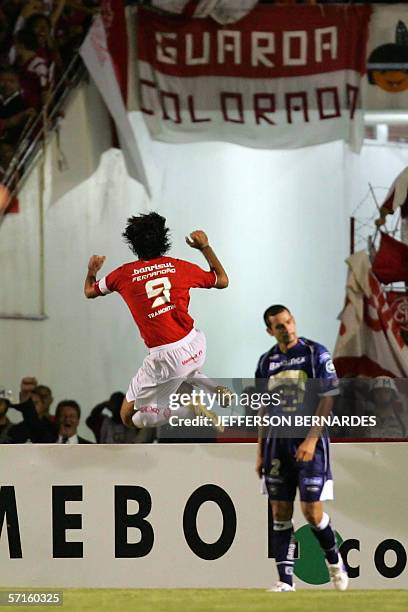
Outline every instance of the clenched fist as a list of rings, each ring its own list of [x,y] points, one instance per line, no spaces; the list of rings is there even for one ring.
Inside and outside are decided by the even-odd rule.
[[[209,246],[208,238],[205,232],[201,230],[196,230],[192,232],[191,231],[190,236],[186,236],[186,243],[192,248],[200,250],[204,248]]]
[[[106,257],[97,255],[92,255],[89,260],[88,265],[88,270],[95,275],[100,269],[103,265],[105,261]]]

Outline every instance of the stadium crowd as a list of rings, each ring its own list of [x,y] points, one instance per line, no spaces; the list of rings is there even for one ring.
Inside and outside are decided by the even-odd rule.
[[[28,130],[30,124],[41,113],[48,112],[55,101],[50,95],[53,88],[63,74],[83,39],[93,15],[99,10],[100,0],[3,0],[0,4],[0,182],[5,181],[15,152]]]
[[[90,437],[95,437],[92,441],[77,435],[81,417],[81,409],[78,403],[72,399],[64,399],[59,401],[55,409],[55,414],[51,414],[51,407],[54,401],[52,390],[48,386],[38,383],[35,377],[24,377],[21,382],[19,396],[19,403],[11,403],[7,397],[0,397],[0,443],[60,443],[79,444],[96,442],[104,444],[109,443],[142,443],[153,442],[156,438],[156,431],[152,429],[139,430],[126,428],[121,422],[120,409],[124,395],[120,392],[115,392],[106,400],[95,406],[87,418],[86,423],[90,430]],[[12,411],[20,415],[20,422],[12,422],[8,416]]]
[[[81,409],[77,401],[70,399],[59,400],[53,415],[51,410],[54,400],[51,388],[38,382],[34,377],[24,377],[21,382],[18,403],[11,403],[9,399],[0,395],[0,443],[88,443],[113,444],[190,442],[210,442],[256,441],[257,428],[243,426],[227,433],[218,431],[213,427],[196,427],[192,430],[186,426],[174,428],[164,425],[157,429],[149,428],[139,430],[126,428],[121,421],[120,410],[124,396],[122,392],[115,392],[107,399],[97,404],[88,415],[85,422],[90,431],[87,439],[77,435],[81,417]],[[333,414],[337,416],[376,416],[376,427],[331,427],[330,436],[335,439],[400,440],[408,439],[408,388],[403,387],[406,381],[396,381],[386,376],[379,376],[372,379],[362,376],[344,378],[340,380],[340,393],[335,402]],[[256,387],[247,387],[244,392],[256,392]],[[253,415],[253,411],[248,409],[246,415]]]
[[[3,0],[0,4],[0,183],[7,184],[9,191],[13,191],[19,180],[19,171],[14,171],[13,158],[24,136],[28,134],[27,147],[37,132],[29,129],[40,114],[45,119],[58,99],[58,95],[51,97],[51,92],[74,56],[84,38],[93,16],[100,10],[102,0]],[[334,0],[259,0],[260,4],[331,4]],[[154,8],[166,6],[151,0],[127,0],[124,4],[150,6]]]

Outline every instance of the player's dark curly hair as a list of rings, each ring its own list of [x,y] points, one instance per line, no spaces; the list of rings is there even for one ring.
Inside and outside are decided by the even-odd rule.
[[[269,317],[274,316],[284,311],[286,311],[290,313],[290,311],[286,306],[278,304],[271,306],[267,308],[263,315],[264,321],[267,327],[270,327],[269,318]]]
[[[167,220],[157,213],[152,211],[152,213],[131,217],[128,220],[126,228],[122,235],[129,246],[139,259],[146,260],[153,259],[164,255],[170,249],[169,230],[165,225]]]

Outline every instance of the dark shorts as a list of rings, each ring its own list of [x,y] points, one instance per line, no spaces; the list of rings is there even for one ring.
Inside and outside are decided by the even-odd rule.
[[[298,462],[295,458],[296,451],[303,439],[270,438],[265,441],[264,458],[264,472],[266,489],[270,500],[291,501],[295,499],[297,487],[299,489],[300,501],[311,502],[333,499],[333,483],[330,465],[329,446],[329,440],[326,436],[318,440],[313,460],[309,462]]]

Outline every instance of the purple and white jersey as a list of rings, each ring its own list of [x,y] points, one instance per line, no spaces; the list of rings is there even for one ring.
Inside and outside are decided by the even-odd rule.
[[[324,346],[316,342],[300,337],[297,344],[284,353],[280,350],[278,343],[267,352],[263,354],[259,360],[255,375],[257,386],[260,390],[279,393],[281,401],[276,412],[298,413],[303,411],[307,408],[307,413],[313,413],[321,396],[338,395],[338,380],[330,353]]]
[[[281,401],[277,407],[269,407],[269,414],[290,417],[294,414],[314,414],[320,399],[325,396],[338,395],[338,380],[331,356],[327,349],[320,344],[300,337],[298,343],[284,354],[277,344],[260,358],[256,372],[257,388],[265,392],[278,393]],[[317,443],[312,461],[302,462],[296,461],[296,451],[307,434],[307,430],[290,427],[285,430],[271,425],[264,443],[264,463],[263,467],[266,489],[271,500],[280,500],[293,501],[298,487],[300,494],[300,500],[309,502],[333,498],[333,484],[330,463],[328,430],[324,429]]]

